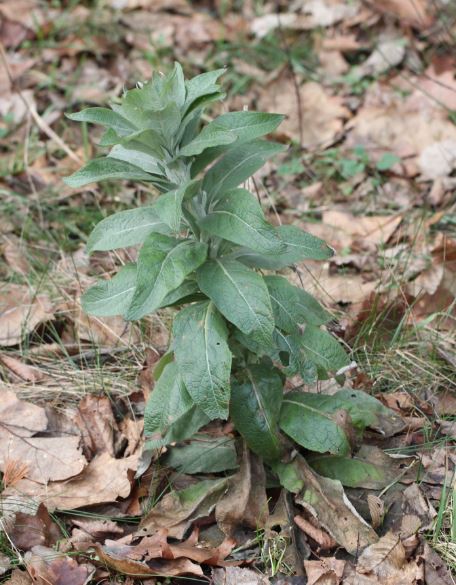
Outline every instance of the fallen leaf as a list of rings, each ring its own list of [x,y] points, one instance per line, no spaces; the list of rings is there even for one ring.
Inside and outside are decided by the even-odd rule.
[[[56,543],[62,536],[61,531],[57,524],[53,521],[44,505],[40,503],[34,515],[19,511],[15,513],[15,517],[13,525],[8,531],[8,536],[11,540],[16,548],[23,551],[27,551],[35,546],[40,545],[48,547]]]
[[[318,544],[320,549],[327,550],[335,548],[337,545],[336,541],[323,530],[315,526],[310,522],[301,516],[298,515],[294,517],[294,520],[297,525],[305,534],[309,536]]]
[[[43,380],[46,376],[46,373],[34,366],[29,365],[11,355],[5,354],[0,354],[0,362],[18,378],[22,380],[35,383]]]
[[[37,294],[27,287],[23,285],[8,283],[2,283],[0,287],[0,345],[5,346],[11,346],[20,343],[24,336],[33,331],[37,325],[53,318],[53,309],[52,304],[48,296],[43,294]]]
[[[64,482],[51,482],[46,486],[27,479],[20,480],[15,486],[11,486],[2,492],[4,496],[16,496],[20,494],[31,497],[45,504],[50,512],[57,508],[66,510],[115,501],[118,497],[125,498],[131,493],[131,480],[128,471],[135,471],[138,461],[138,455],[122,459],[114,459],[107,453],[102,453],[91,461],[80,476]]]
[[[28,572],[18,569],[14,569],[12,573],[10,578],[6,581],[5,580],[5,585],[33,585],[33,582]]]
[[[226,493],[217,504],[215,512],[217,523],[224,533],[230,536],[235,536],[238,530],[243,527],[254,529],[264,527],[268,516],[268,505],[265,485],[266,479],[263,462],[245,447],[239,472],[230,478],[228,482],[228,489]]]
[[[342,578],[346,561],[337,559],[333,557],[329,557],[320,560],[312,561],[305,560],[304,565],[308,581],[308,585],[339,585]]]
[[[297,494],[296,502],[304,507],[331,536],[352,555],[356,555],[361,550],[378,540],[377,535],[369,525],[363,520],[347,497],[340,482],[319,476],[311,468],[301,456],[297,456],[293,464],[277,466],[276,470],[285,488]]]
[[[258,105],[259,109],[271,112],[279,111],[288,117],[280,126],[280,130],[295,141],[300,142],[302,138],[302,146],[306,148],[312,148],[328,146],[343,128],[343,120],[350,117],[349,111],[343,106],[341,98],[329,95],[322,86],[315,82],[308,82],[300,86],[299,90],[300,100],[298,100],[293,79],[286,72],[267,85],[267,90],[259,96]],[[300,117],[302,121],[302,137],[301,136]]]
[[[362,552],[357,563],[356,570],[358,574],[373,576],[378,578],[378,583],[382,585],[418,585],[419,580],[423,578],[423,567],[418,565],[415,560],[407,561],[404,548],[399,537],[393,533],[389,532],[376,543],[371,545]]]
[[[249,569],[245,569],[237,567],[229,567],[225,569],[215,569],[213,572],[213,585],[270,585],[269,579],[265,576]]]
[[[447,565],[433,548],[424,540],[424,550],[423,554],[424,564],[424,576],[426,585],[454,585],[454,580]]]
[[[24,559],[28,572],[32,578],[34,584],[39,585],[86,585],[89,581],[94,571],[94,567],[88,563],[80,564],[74,559],[57,552],[55,550],[42,546],[35,546],[25,555]]]
[[[434,20],[431,10],[432,4],[426,0],[369,0],[368,3],[374,10],[380,11],[388,15],[392,15],[396,17],[402,22],[421,30],[428,28],[433,24]]]
[[[206,480],[200,481],[182,490],[170,492],[163,497],[155,507],[150,510],[143,519],[140,526],[145,534],[153,533],[162,528],[166,528],[170,537],[183,538],[187,530],[196,519],[209,516],[213,511],[221,495],[227,489],[227,479]]]
[[[114,447],[114,432],[117,426],[113,413],[110,399],[106,396],[97,396],[89,394],[80,401],[76,415],[74,420],[81,432],[84,444],[84,451],[87,457],[91,458],[96,455],[106,452],[113,457],[115,456]]]

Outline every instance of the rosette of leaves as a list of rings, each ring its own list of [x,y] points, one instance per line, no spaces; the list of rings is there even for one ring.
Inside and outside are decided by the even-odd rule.
[[[168,75],[155,75],[151,81],[128,91],[109,108],[93,107],[69,116],[71,120],[100,124],[106,128],[100,145],[111,148],[107,154],[89,162],[65,181],[74,188],[105,179],[120,179],[145,182],[154,186],[160,194],[150,204],[111,215],[97,224],[88,241],[89,252],[113,250],[129,246],[139,246],[137,262],[123,266],[113,278],[101,281],[85,292],[81,301],[86,312],[98,316],[122,315],[126,320],[136,320],[166,307],[180,308],[175,314],[170,348],[156,368],[157,381],[146,408],[145,433],[150,449],[189,439],[212,419],[230,419],[251,450],[273,465],[283,457],[285,444],[290,445],[290,439],[309,450],[343,456],[350,450],[350,433],[341,412],[348,413],[358,432],[376,416],[372,405],[365,406],[360,392],[356,399],[342,390],[333,396],[320,396],[297,391],[283,395],[285,377],[299,375],[307,384],[339,374],[350,363],[338,341],[323,327],[332,317],[309,293],[273,272],[306,260],[326,260],[334,254],[324,241],[291,225],[275,226],[268,222],[257,197],[245,188],[246,181],[272,156],[284,150],[284,146],[263,138],[277,128],[284,116],[277,114],[244,111],[225,113],[208,122],[202,116],[206,105],[225,97],[217,81],[224,70],[213,71],[185,80],[179,63]]]

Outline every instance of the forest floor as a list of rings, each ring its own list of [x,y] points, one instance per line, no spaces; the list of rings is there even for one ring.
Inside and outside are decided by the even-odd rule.
[[[456,420],[456,6],[451,0],[309,0],[279,1],[93,0],[5,0],[0,5],[0,455],[2,514],[0,520],[0,576],[13,585],[82,585],[86,583],[169,583],[355,585],[447,585],[456,583],[456,488],[454,483]],[[103,105],[156,71],[168,71],[178,59],[187,75],[227,66],[223,81],[228,96],[223,107],[285,113],[287,117],[274,138],[291,146],[255,177],[256,187],[273,222],[294,223],[325,239],[337,252],[330,262],[301,265],[293,275],[335,315],[331,330],[344,342],[357,366],[349,372],[346,386],[372,393],[402,418],[401,432],[382,438],[372,437],[364,461],[374,464],[383,481],[359,478],[346,484],[346,496],[382,539],[366,554],[349,556],[315,518],[288,497],[278,498],[276,487],[267,487],[272,514],[267,524],[248,530],[248,509],[234,540],[227,539],[211,514],[209,489],[198,500],[177,505],[173,490],[194,485],[192,474],[172,472],[157,455],[149,466],[141,460],[143,405],[153,387],[153,367],[168,345],[169,308],[133,326],[117,318],[88,318],[80,309],[80,293],[101,276],[108,276],[124,258],[119,253],[86,254],[85,244],[92,227],[106,215],[142,203],[156,195],[142,185],[107,182],[80,189],[68,188],[62,180],[98,151],[99,130],[70,122],[64,115],[90,105]],[[133,540],[143,512],[161,504],[160,513],[176,511],[175,525],[194,528],[187,540],[168,540],[162,531],[156,541]],[[247,497],[252,484],[239,472],[239,501]],[[324,382],[309,391],[332,393],[335,383]],[[168,535],[185,533],[172,525]]]

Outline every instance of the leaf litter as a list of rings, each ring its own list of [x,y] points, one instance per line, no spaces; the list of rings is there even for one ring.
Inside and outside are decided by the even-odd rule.
[[[455,32],[451,2],[419,0],[386,0],[349,4],[335,0],[298,1],[282,6],[279,17],[270,2],[257,13],[248,2],[238,7],[204,9],[188,2],[107,2],[97,11],[84,6],[51,8],[30,0],[1,3],[0,37],[8,67],[0,76],[2,163],[2,220],[0,315],[2,531],[18,555],[1,563],[10,584],[81,584],[119,574],[153,583],[156,576],[212,576],[214,583],[287,583],[379,585],[449,584],[455,557],[450,502],[454,505],[454,307],[454,207],[456,64],[451,54]],[[368,429],[363,447],[354,438],[348,456],[322,454],[306,463],[300,454],[284,468],[293,498],[276,532],[268,528],[280,492],[257,458],[246,453],[228,425],[209,425],[200,439],[205,446],[212,443],[219,458],[205,457],[200,445],[188,440],[153,456],[137,478],[145,399],[154,388],[153,367],[167,344],[167,313],[147,320],[142,331],[119,320],[86,318],[79,309],[79,293],[95,275],[109,275],[117,264],[135,260],[115,255],[85,257],[82,246],[103,205],[117,209],[147,194],[128,186],[121,192],[68,189],[60,179],[75,164],[43,128],[51,128],[79,158],[99,140],[95,133],[82,138],[63,120],[63,111],[82,102],[102,105],[158,68],[167,67],[173,57],[201,71],[229,64],[232,85],[242,84],[241,105],[288,115],[276,137],[294,145],[276,167],[267,167],[259,193],[267,208],[275,206],[283,223],[296,223],[328,241],[337,254],[310,274],[298,266],[293,278],[311,288],[338,320],[329,326],[352,347],[359,369],[349,373],[344,387],[369,392],[395,411],[398,422],[382,433],[381,425]],[[271,556],[282,531],[295,566]],[[39,131],[30,120],[32,106],[44,124]],[[335,392],[323,382],[308,392]]]

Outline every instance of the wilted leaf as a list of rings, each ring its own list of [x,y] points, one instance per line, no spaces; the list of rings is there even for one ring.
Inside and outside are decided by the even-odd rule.
[[[55,522],[51,518],[45,506],[41,503],[38,507],[35,514],[30,514],[23,512],[16,512],[15,515],[14,523],[8,531],[8,535],[15,547],[23,551],[27,551],[37,545],[47,546],[48,547],[56,543],[62,536],[61,530]]]
[[[53,306],[48,296],[43,294],[37,294],[26,286],[9,283],[2,283],[0,290],[0,345],[5,346],[11,346],[20,343],[24,336],[33,331],[36,326],[41,323],[51,319],[53,316]]]
[[[26,553],[24,558],[27,570],[36,585],[86,585],[89,581],[94,571],[94,567],[89,564],[79,564],[75,559],[57,552],[53,549],[42,546],[34,546],[30,552]]]

